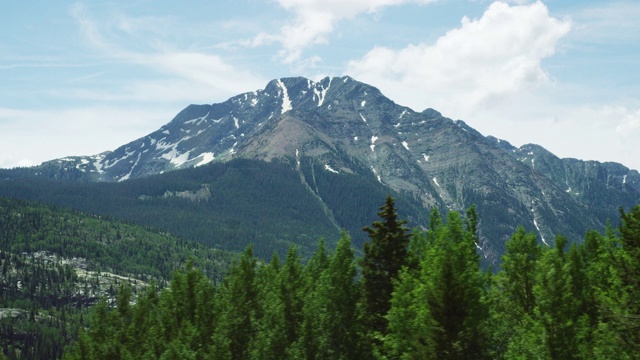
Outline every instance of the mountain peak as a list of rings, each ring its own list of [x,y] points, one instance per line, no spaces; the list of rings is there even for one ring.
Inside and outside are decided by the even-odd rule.
[[[387,98],[376,88],[347,76],[325,78],[315,81],[302,77],[286,77],[269,81],[264,88],[234,96],[221,103],[188,106],[157,131],[122,146],[111,152],[89,157],[71,157],[48,162],[38,167],[20,170],[31,175],[81,181],[122,181],[239,158],[277,163],[289,168],[318,201],[327,202],[321,189],[332,181],[374,184],[410,200],[424,211],[432,209],[463,211],[473,203],[480,214],[493,214],[481,228],[483,235],[479,245],[486,257],[496,260],[501,248],[501,241],[510,238],[506,230],[520,224],[537,233],[546,244],[557,233],[580,236],[587,230],[601,226],[611,214],[615,219],[617,207],[637,204],[640,191],[640,174],[619,164],[590,162],[559,158],[538,145],[530,144],[517,148],[505,141],[484,136],[461,120],[449,120],[433,109],[416,112]],[[323,203],[331,220],[331,204]]]

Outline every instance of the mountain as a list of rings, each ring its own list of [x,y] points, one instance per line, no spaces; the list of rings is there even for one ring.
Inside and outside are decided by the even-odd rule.
[[[413,226],[425,226],[430,209],[462,211],[474,203],[478,212],[482,254],[491,262],[496,262],[504,249],[504,243],[519,224],[537,233],[542,242],[552,246],[555,234],[561,233],[573,239],[580,239],[587,229],[602,229],[607,220],[616,221],[618,207],[630,208],[640,200],[640,174],[619,164],[559,158],[537,145],[527,145],[517,148],[502,140],[484,136],[460,120],[450,120],[431,108],[421,112],[394,103],[374,87],[345,76],[314,81],[301,77],[272,80],[263,89],[238,95],[224,102],[210,105],[190,105],[159,130],[109,152],[87,157],[71,157],[49,161],[37,167],[0,171],[0,176],[15,184],[25,178],[50,179],[79,182],[121,182],[126,187],[127,180],[147,178],[175,170],[199,168],[210,163],[226,163],[235,159],[259,161],[288,170],[281,172],[289,185],[292,179],[303,188],[315,207],[321,210],[332,233],[339,228],[358,229],[346,220],[362,199],[362,194],[349,199],[350,193],[341,189],[359,189],[354,184],[365,182],[369,187],[391,192],[409,206],[405,214]],[[238,216],[239,227],[248,226],[250,220]],[[226,191],[237,193],[238,189],[230,182]],[[259,182],[260,173],[244,181]]]

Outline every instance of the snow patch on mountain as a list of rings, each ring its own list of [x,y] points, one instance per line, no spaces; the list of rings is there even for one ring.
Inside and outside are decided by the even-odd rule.
[[[103,166],[104,169],[108,169],[112,167],[121,161],[128,158],[129,157],[135,153],[134,151],[130,152],[126,151],[125,155],[123,157],[116,159],[113,161],[107,161]]]
[[[211,162],[215,159],[215,154],[211,152],[205,152],[200,155],[201,159],[195,166],[196,167],[198,167],[207,164]]]
[[[102,163],[106,156],[106,154],[105,153],[101,153],[90,157],[88,158],[94,160],[93,164],[92,162],[93,168],[96,170],[92,170],[90,171],[95,171],[99,173],[99,174],[103,174],[104,172]]]
[[[535,214],[535,209],[531,209],[531,210],[533,214],[533,222],[535,227],[538,231],[539,235],[540,233],[541,240],[545,245],[549,246],[541,232],[540,228],[538,225],[537,220]]]
[[[325,88],[319,84],[317,85],[320,85],[320,90],[314,87],[313,89],[314,95],[315,98],[317,95],[318,101],[318,107],[322,106],[324,102],[326,95],[327,92],[331,86],[331,83],[332,79],[330,77],[327,87]],[[308,83],[310,88],[311,87],[311,83]]]
[[[134,169],[138,164],[140,160],[142,153],[138,153],[137,159],[133,166],[130,169],[129,173],[122,177],[118,180],[120,182],[125,181],[129,179]]]
[[[381,184],[382,182],[381,177],[373,166],[371,168],[374,174],[376,175],[377,179]]]
[[[156,143],[155,142],[156,150],[159,151],[163,151],[171,148],[175,146],[175,144],[170,143],[166,143],[161,140]]]
[[[332,168],[331,167],[330,165],[326,164],[324,168],[326,170],[330,172],[338,174],[339,172],[336,170]]]
[[[374,150],[375,148],[375,142],[377,141],[378,137],[376,136],[372,136],[371,139],[371,143],[370,147],[372,151],[376,151]]]
[[[288,111],[292,110],[292,104],[290,99],[288,95],[288,91],[284,83],[279,79],[278,78],[277,83],[282,90],[282,98],[283,96],[282,103],[282,107],[281,114],[283,114]]]
[[[189,160],[190,152],[190,151],[184,152],[186,153],[181,153],[177,150],[177,146],[174,146],[170,151],[160,156],[163,158],[170,161],[170,163],[177,167],[181,166],[182,165]]]
[[[80,161],[82,162],[76,165],[76,169],[80,170],[81,171],[86,172],[86,171],[83,167],[89,163],[90,162],[86,159],[82,158]]]
[[[210,112],[207,112],[207,114],[201,117],[195,118],[194,119],[185,121],[184,124],[194,124],[194,122],[196,126],[198,126],[203,122],[207,120],[205,119],[209,116]]]

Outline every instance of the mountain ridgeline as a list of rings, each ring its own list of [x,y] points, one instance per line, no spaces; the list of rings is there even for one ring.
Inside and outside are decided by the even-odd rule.
[[[619,164],[559,158],[537,145],[527,145],[517,149],[504,140],[484,136],[460,120],[452,121],[431,108],[418,113],[385,97],[378,89],[345,76],[316,82],[301,77],[272,80],[264,89],[235,96],[224,102],[210,105],[189,105],[170,122],[149,135],[102,154],[53,160],[36,167],[0,171],[0,195],[24,198],[96,212],[163,229],[179,236],[236,250],[252,242],[261,256],[271,249],[286,249],[291,243],[302,244],[302,251],[310,250],[318,236],[334,240],[341,229],[348,229],[357,245],[365,240],[359,228],[376,218],[372,210],[389,193],[395,197],[409,225],[427,227],[430,209],[462,211],[474,204],[479,217],[479,246],[485,259],[496,264],[507,240],[518,224],[537,234],[540,241],[552,246],[557,233],[579,240],[588,229],[602,230],[606,221],[616,222],[618,207],[631,208],[640,200],[640,174]]]

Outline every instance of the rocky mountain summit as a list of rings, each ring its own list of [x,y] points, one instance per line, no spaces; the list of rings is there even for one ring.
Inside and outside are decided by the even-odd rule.
[[[475,203],[480,219],[481,242],[478,246],[487,258],[494,259],[502,253],[504,242],[519,224],[538,234],[541,242],[551,245],[557,233],[578,239],[589,229],[601,229],[607,220],[617,218],[617,208],[634,206],[640,198],[640,174],[619,164],[559,158],[538,145],[527,145],[517,148],[503,140],[484,136],[460,120],[454,121],[431,109],[418,112],[395,103],[374,87],[346,77],[323,78],[319,83],[301,77],[277,79],[268,83],[264,89],[238,95],[218,104],[188,106],[170,122],[153,133],[124,145],[113,151],[89,157],[71,157],[49,161],[37,167],[2,172],[5,177],[32,176],[90,182],[117,182],[239,158],[288,164],[299,173],[300,180],[321,203],[324,195],[317,190],[315,171],[372,178],[399,196],[413,199],[426,212],[435,207],[443,210],[463,210]],[[332,208],[324,204],[330,217]]]

